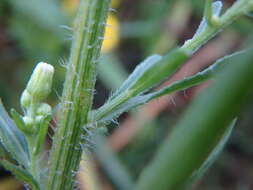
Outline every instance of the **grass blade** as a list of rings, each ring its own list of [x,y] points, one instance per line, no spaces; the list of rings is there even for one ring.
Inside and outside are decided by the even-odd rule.
[[[23,135],[17,128],[15,124],[8,115],[3,106],[1,100],[0,101],[0,138],[3,145],[8,152],[12,155],[13,159],[17,160],[19,163],[26,167],[29,163],[29,155],[27,147],[27,143],[24,136]]]
[[[246,103],[253,91],[252,85],[253,81],[253,65],[252,63],[253,55],[250,51],[241,56],[237,56],[233,61],[237,64],[232,64],[217,76],[215,83],[208,90],[195,100],[186,112],[179,123],[175,127],[170,136],[167,138],[158,151],[156,156],[147,168],[143,172],[140,177],[137,185],[136,190],[156,190],[179,189],[184,186],[184,185],[195,170],[201,166],[218,143],[220,138],[228,128],[230,122],[235,118]]]

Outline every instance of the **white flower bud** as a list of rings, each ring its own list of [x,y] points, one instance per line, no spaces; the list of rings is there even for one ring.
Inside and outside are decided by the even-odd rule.
[[[21,96],[20,102],[22,106],[22,107],[27,108],[30,106],[32,98],[28,91],[26,90],[24,90]]]
[[[53,77],[54,71],[54,67],[51,65],[43,62],[39,62],[41,63],[38,63],[34,70],[30,79],[27,85],[26,89],[31,96],[32,96],[33,100],[38,102],[41,101],[46,98],[49,94],[51,90]]]
[[[36,116],[35,121],[36,124],[39,124],[43,121],[44,117],[40,115],[38,116]]]
[[[34,121],[31,117],[27,116],[25,116],[24,115],[23,120],[26,126],[30,128],[31,127],[33,126],[34,122]]]
[[[37,115],[48,116],[46,115],[51,115],[52,111],[52,110],[51,106],[45,103],[41,103],[37,110]]]

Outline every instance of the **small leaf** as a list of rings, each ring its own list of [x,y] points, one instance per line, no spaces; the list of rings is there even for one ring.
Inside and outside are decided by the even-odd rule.
[[[0,163],[5,169],[9,171],[17,177],[17,179],[21,180],[21,181],[26,183],[30,185],[31,186],[33,190],[38,190],[40,189],[38,184],[31,174],[29,173],[25,170],[20,167],[18,167],[18,166],[11,163],[5,160],[1,160]]]
[[[1,100],[0,101],[0,139],[3,145],[8,152],[12,155],[13,159],[17,160],[19,163],[26,167],[28,166],[29,162],[29,156],[27,142],[24,136],[17,128],[15,124],[8,115],[3,106]]]
[[[94,120],[99,120],[105,117],[130,99],[135,97],[138,95],[142,94],[147,91],[151,88],[160,83],[164,80],[169,77],[176,72],[179,67],[188,59],[189,55],[183,50],[179,48],[176,48],[166,55],[162,57],[155,55],[150,57],[140,64],[136,68],[133,72],[123,84],[121,88],[112,95],[109,99],[107,103],[106,103],[94,113],[96,115],[90,115],[96,119]]]
[[[25,134],[30,134],[31,132],[32,131],[28,129],[25,124],[22,117],[15,109],[11,109],[11,114],[12,118],[14,121],[16,125],[19,129],[21,131]]]
[[[176,71],[188,58],[188,54],[182,50],[178,48],[176,48],[166,55],[162,57],[158,55],[154,55],[148,58],[143,62],[139,65],[136,68],[133,72],[123,84],[121,88],[117,91],[115,95],[111,96],[114,97],[119,96],[125,92],[130,95],[129,96],[133,97],[139,94],[141,94],[145,92],[156,85],[164,80]]]
[[[233,59],[239,56],[243,57],[244,55],[248,53],[253,52],[253,49],[250,49],[246,50],[240,51],[224,57],[218,60],[213,64],[204,70],[192,76],[187,77],[181,80],[173,82],[173,83],[155,92],[149,93],[144,95],[140,95],[132,98],[128,100],[121,104],[113,104],[114,107],[110,107],[110,110],[106,112],[105,116],[104,114],[102,118],[97,118],[96,115],[96,111],[92,113],[96,117],[92,118],[96,121],[100,120],[101,122],[105,122],[110,121],[116,118],[121,114],[124,112],[128,111],[131,109],[149,102],[150,101],[165,95],[167,95],[177,91],[184,90],[191,87],[198,85],[212,78],[217,72],[221,70],[227,65],[232,63],[233,65]],[[106,103],[110,105],[110,102]],[[98,111],[101,109],[97,110]]]
[[[5,148],[0,141],[0,159],[4,159],[10,161],[10,162],[14,162],[15,164],[15,161],[10,154]]]
[[[123,92],[127,90],[137,82],[140,77],[141,76],[142,76],[144,72],[150,68],[155,64],[162,59],[162,56],[158,55],[152,55],[147,58],[136,67],[132,74],[130,74],[130,75],[121,86],[110,98],[111,99],[112,99],[117,96]]]

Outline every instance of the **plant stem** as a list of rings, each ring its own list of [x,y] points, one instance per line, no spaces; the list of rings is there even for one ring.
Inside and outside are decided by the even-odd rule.
[[[96,75],[96,66],[98,61],[106,19],[110,4],[110,0],[86,0],[81,2],[79,13],[76,19],[74,29],[74,37],[64,87],[59,118],[57,125],[57,130],[53,140],[53,145],[49,160],[49,166],[50,165],[46,190],[69,190],[73,189],[75,177],[80,162],[82,150],[80,145],[83,140],[82,139],[83,130],[81,126],[84,126],[87,122],[87,117],[92,105]]]
[[[219,25],[208,25],[205,30],[194,38],[185,42],[185,43],[182,47],[182,49],[184,49],[190,53],[194,53],[195,52],[203,45],[221,31],[229,25],[235,20],[239,17],[245,14],[251,10],[253,4],[252,0],[239,0],[234,3],[232,7],[227,10],[226,13],[219,18]]]
[[[211,25],[212,25],[212,19],[213,15],[212,8],[212,0],[206,0],[205,8],[204,13],[205,18],[208,24]]]

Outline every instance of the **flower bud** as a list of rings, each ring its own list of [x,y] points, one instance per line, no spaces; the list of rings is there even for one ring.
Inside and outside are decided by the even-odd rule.
[[[31,117],[27,116],[25,116],[24,115],[23,120],[26,126],[30,128],[31,127],[33,126],[34,122],[34,121]]]
[[[35,121],[36,124],[40,124],[44,119],[44,117],[40,115],[38,116],[36,116]]]
[[[52,110],[51,106],[45,103],[41,103],[39,107],[38,106],[37,115],[39,115],[44,116],[51,115],[52,111]]]
[[[27,108],[30,106],[31,101],[32,97],[31,96],[27,90],[24,90],[21,96],[20,102],[22,106],[22,107]]]
[[[53,77],[54,71],[54,67],[51,65],[43,62],[39,62],[41,63],[38,63],[34,70],[30,79],[27,85],[26,89],[28,92],[32,97],[34,101],[41,101],[46,98],[49,94],[51,90]]]

